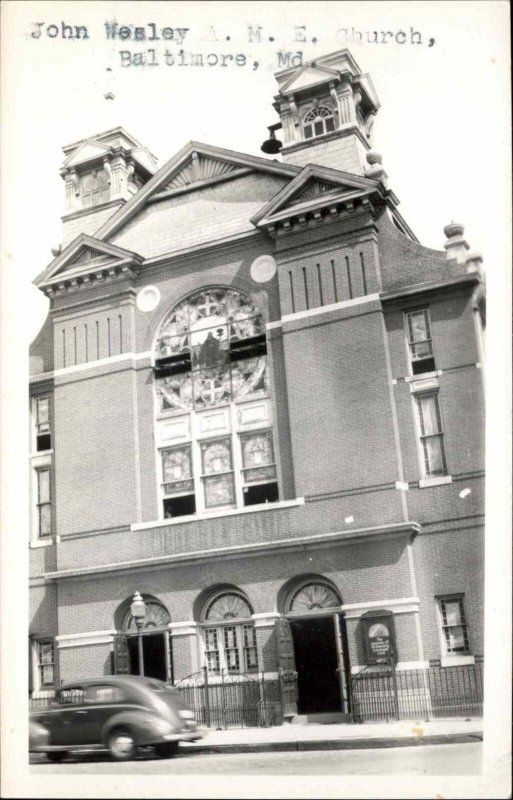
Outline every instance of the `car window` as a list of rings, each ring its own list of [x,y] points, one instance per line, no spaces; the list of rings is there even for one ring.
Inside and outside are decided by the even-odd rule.
[[[73,704],[82,703],[84,699],[84,692],[83,688],[79,687],[70,687],[65,689],[61,689],[58,695],[58,703],[62,705],[66,705]]]
[[[86,687],[85,691],[84,702],[89,703],[101,704],[103,703],[107,704],[120,702],[126,700],[126,694],[121,687],[110,685],[94,685]]]

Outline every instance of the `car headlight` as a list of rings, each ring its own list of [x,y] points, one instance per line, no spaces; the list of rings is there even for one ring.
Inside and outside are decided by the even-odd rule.
[[[194,720],[195,716],[193,712],[189,710],[179,710],[178,713],[180,717],[181,718],[187,720]]]

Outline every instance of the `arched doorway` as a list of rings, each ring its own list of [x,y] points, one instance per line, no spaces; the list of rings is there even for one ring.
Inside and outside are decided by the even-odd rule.
[[[116,613],[116,628],[122,631],[115,638],[114,663],[114,672],[137,675],[141,674],[140,649],[142,650],[142,674],[147,677],[155,678],[167,682],[173,682],[172,658],[169,631],[170,614],[161,602],[149,595],[142,595],[146,608],[146,613],[141,630],[142,647],[138,648],[139,631],[130,610],[131,598],[125,600]]]
[[[297,674],[297,705],[299,714],[346,713],[350,712],[349,681],[350,677],[345,619],[340,612],[341,598],[335,586],[325,578],[314,576],[293,582],[285,598],[284,609],[290,629],[294,652],[295,670]]]

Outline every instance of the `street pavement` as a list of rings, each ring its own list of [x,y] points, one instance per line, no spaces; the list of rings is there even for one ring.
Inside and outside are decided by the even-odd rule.
[[[466,743],[417,746],[411,747],[350,750],[341,751],[327,750],[281,752],[195,754],[182,752],[175,758],[162,760],[152,758],[135,760],[122,763],[114,761],[107,755],[98,755],[69,760],[60,764],[44,763],[34,764],[30,769],[31,775],[72,775],[76,774],[113,775],[245,775],[266,776],[393,775],[436,776],[479,775],[481,771],[482,743]]]

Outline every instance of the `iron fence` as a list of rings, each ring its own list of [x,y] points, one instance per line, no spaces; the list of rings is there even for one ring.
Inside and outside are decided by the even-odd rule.
[[[244,674],[230,675],[223,671],[219,675],[209,676],[207,670],[204,669],[177,682],[174,686],[179,692],[184,703],[194,712],[197,722],[210,728],[221,729],[231,727],[251,727],[275,725],[279,716],[280,702],[280,694],[279,681],[265,678],[263,674],[257,676]]]
[[[447,667],[434,666],[424,670],[396,670],[395,675],[388,664],[362,671],[352,677],[351,686],[353,718],[356,723],[371,720],[412,719],[420,718],[427,719],[453,717],[483,716],[483,686],[482,663]]]

